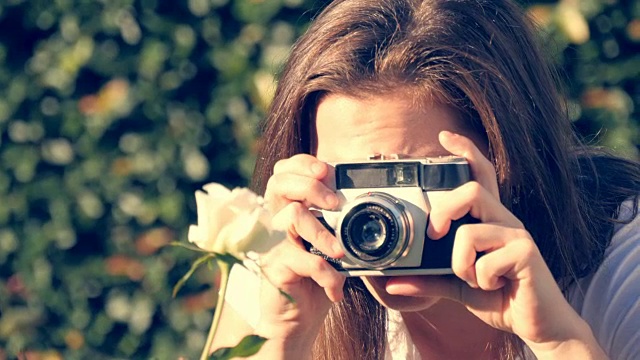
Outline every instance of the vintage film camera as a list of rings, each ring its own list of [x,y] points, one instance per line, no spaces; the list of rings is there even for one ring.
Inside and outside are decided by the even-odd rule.
[[[397,156],[388,157],[373,156],[366,162],[343,162],[331,164],[335,167],[335,183],[341,206],[338,211],[320,210],[318,219],[335,234],[344,249],[345,257],[336,260],[323,254],[305,241],[305,245],[310,252],[323,256],[333,267],[349,276],[386,276],[436,274],[451,274],[451,254],[456,229],[462,224],[478,221],[469,215],[452,222],[451,229],[445,237],[437,240],[430,239],[426,234],[427,220],[431,209],[447,201],[450,196],[449,191],[471,180],[469,165],[464,158],[452,156],[428,158],[401,159]]]

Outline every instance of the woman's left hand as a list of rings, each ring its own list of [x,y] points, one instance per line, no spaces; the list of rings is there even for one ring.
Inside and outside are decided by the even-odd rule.
[[[534,241],[519,219],[514,216],[500,201],[495,171],[493,166],[470,140],[460,135],[442,131],[440,141],[444,148],[455,155],[465,157],[470,164],[474,180],[452,190],[447,202],[431,209],[427,234],[433,239],[441,238],[448,232],[452,220],[460,219],[468,213],[481,222],[462,225],[456,233],[452,255],[452,270],[458,278],[436,276],[421,276],[393,277],[387,283],[386,290],[389,294],[427,297],[436,296],[446,297],[464,304],[470,312],[492,327],[513,333],[520,337],[539,358],[573,352],[582,345],[586,346],[584,350],[596,357],[605,356],[593,336],[589,327],[566,301]],[[483,256],[476,260],[477,252],[484,252]]]

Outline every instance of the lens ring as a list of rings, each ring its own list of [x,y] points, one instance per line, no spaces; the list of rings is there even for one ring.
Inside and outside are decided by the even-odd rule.
[[[346,221],[343,227],[343,238],[350,249],[360,258],[367,261],[371,261],[388,255],[393,249],[398,241],[398,225],[392,214],[386,209],[377,204],[367,203],[363,203],[353,208],[345,217]]]
[[[393,263],[403,254],[409,243],[411,231],[407,215],[401,202],[397,199],[385,193],[368,193],[359,197],[343,210],[343,215],[338,226],[338,234],[345,250],[345,255],[355,264],[371,269],[383,268]],[[379,233],[375,234],[375,229],[371,229],[371,237],[365,240],[361,237],[367,230],[362,228],[368,224],[379,227]]]

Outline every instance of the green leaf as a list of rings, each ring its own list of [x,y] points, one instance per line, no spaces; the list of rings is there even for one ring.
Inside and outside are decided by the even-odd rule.
[[[294,298],[289,294],[283,290],[274,285],[269,278],[264,272],[261,266],[257,266],[260,270],[262,277],[272,284],[272,285],[278,289],[279,293],[287,299],[290,303],[295,304],[296,302]]]
[[[193,262],[190,269],[176,284],[173,289],[172,295],[175,299],[177,293],[181,288],[197,269],[201,265],[206,262],[207,262],[216,257],[216,255],[212,253],[209,253],[203,256],[202,256]]]
[[[278,289],[279,293],[287,299],[290,303],[295,304],[296,302],[294,298],[291,295],[279,288]]]
[[[256,354],[261,348],[267,339],[257,335],[248,335],[241,340],[235,347],[229,348],[221,348],[217,350],[209,356],[209,360],[226,360],[231,359],[237,357],[245,358]]]

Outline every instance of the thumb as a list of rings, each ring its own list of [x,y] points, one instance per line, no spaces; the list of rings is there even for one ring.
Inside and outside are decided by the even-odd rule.
[[[395,295],[421,297],[437,297],[446,298],[460,302],[462,301],[462,287],[467,286],[466,283],[454,275],[445,275],[443,276],[407,276],[393,277],[388,280],[386,284],[386,291],[390,294]]]
[[[454,275],[445,275],[443,276],[410,276],[394,277],[389,279],[386,285],[386,290],[389,294],[396,295],[420,297],[437,297],[449,299],[465,305],[469,310],[475,313],[490,311],[496,311],[496,304],[501,303],[498,301],[502,296],[502,290],[496,290],[488,291],[477,288],[473,288],[467,283]]]

